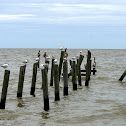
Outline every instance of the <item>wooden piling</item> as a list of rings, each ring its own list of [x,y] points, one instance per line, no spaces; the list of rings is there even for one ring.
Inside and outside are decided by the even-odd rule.
[[[5,106],[7,94],[8,85],[9,81],[10,71],[9,70],[5,70],[4,75],[3,85],[2,89],[1,100],[0,105],[0,109],[5,109]]]
[[[124,78],[126,74],[126,70],[125,70],[121,77],[120,76],[119,81],[122,81]]]
[[[85,86],[88,86],[89,84],[90,77],[91,69],[91,53],[88,49],[87,61],[86,68],[86,75],[85,82]]]
[[[61,50],[61,53],[59,65],[59,82],[60,80],[61,73],[62,69],[62,66],[64,54],[64,50]]]
[[[34,63],[33,66],[33,70],[32,81],[31,88],[30,95],[35,95],[35,89],[36,81],[37,73],[38,63]]]
[[[47,72],[47,68],[44,67],[41,71],[42,73],[42,80],[43,94],[44,106],[44,110],[47,111],[49,110],[49,102],[48,89],[48,79]]]
[[[54,65],[54,80],[55,94],[55,101],[61,100],[60,99],[59,86],[59,73],[58,64],[56,62]]]
[[[73,86],[73,90],[77,90],[77,82],[76,75],[77,77],[76,68],[76,63],[74,59],[72,62],[72,80]]]
[[[83,60],[84,56],[80,54],[78,64],[78,70],[77,68],[78,72],[77,70],[78,74],[78,83],[81,87],[82,86],[81,77],[81,64]]]
[[[20,67],[19,80],[18,84],[17,97],[22,97],[23,87],[24,79],[25,73],[26,65]]]
[[[53,57],[52,56],[52,60],[51,69],[51,73],[50,82],[50,86],[53,86],[53,78],[54,66],[54,62],[55,58]]]
[[[38,69],[40,66],[40,58],[39,56],[38,65]]]
[[[63,93],[64,97],[66,95],[68,95],[68,63],[66,58],[63,63],[63,74],[64,86]]]
[[[38,64],[38,69],[40,65],[40,54],[41,56],[40,51],[39,49],[38,56],[39,59]]]

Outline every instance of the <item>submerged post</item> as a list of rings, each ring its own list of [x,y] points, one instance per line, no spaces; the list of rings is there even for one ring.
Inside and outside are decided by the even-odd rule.
[[[66,95],[68,95],[68,64],[67,59],[64,59],[63,66],[63,74],[64,86],[63,93],[64,97]]]
[[[52,56],[52,60],[51,71],[51,75],[50,82],[50,86],[53,86],[53,79],[54,67],[54,63],[55,57]]]
[[[6,98],[7,94],[8,84],[9,80],[10,72],[9,70],[5,70],[4,75],[3,85],[2,89],[1,100],[0,105],[0,109],[5,109]]]
[[[46,65],[45,64],[41,70],[42,74],[42,80],[43,94],[44,106],[44,110],[47,111],[49,110],[49,102],[48,89],[48,82],[47,69],[46,67],[49,67]]]
[[[62,69],[62,66],[64,54],[64,50],[61,50],[61,53],[59,65],[59,82],[60,80],[61,73]]]
[[[76,65],[75,58],[73,58],[72,65],[72,80],[73,86],[73,90],[77,90],[77,81],[76,77],[77,73],[76,72]]]
[[[91,53],[88,49],[87,61],[86,68],[86,75],[85,82],[85,86],[88,86],[89,84],[90,77],[91,69]]]
[[[122,81],[124,78],[126,74],[126,70],[125,70],[121,77],[120,76],[119,81]]]
[[[37,74],[38,63],[34,63],[33,66],[33,70],[32,81],[31,88],[30,95],[35,95],[35,87]]]
[[[60,100],[59,87],[59,73],[58,64],[56,63],[54,63],[54,79],[55,93],[55,101],[56,101]]]
[[[25,73],[26,65],[20,67],[19,80],[18,84],[17,97],[22,97],[23,87],[24,79]]]

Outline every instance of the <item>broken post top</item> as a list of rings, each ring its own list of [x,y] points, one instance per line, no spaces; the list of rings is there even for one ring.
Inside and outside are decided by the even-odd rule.
[[[90,59],[91,57],[91,53],[89,49],[88,51],[87,58]]]

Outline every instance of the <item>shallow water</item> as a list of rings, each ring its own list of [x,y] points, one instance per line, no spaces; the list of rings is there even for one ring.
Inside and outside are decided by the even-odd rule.
[[[109,126],[126,126],[126,78],[120,83],[118,80],[126,68],[126,62],[125,58],[126,50],[91,50],[92,54],[92,61],[94,56],[95,56],[97,64],[97,71],[96,75],[91,75],[91,79],[88,87],[84,86],[85,82],[83,77],[82,80],[82,87],[78,86],[78,90],[73,92],[72,88],[71,77],[69,80],[69,95],[64,97],[63,94],[63,82],[62,77],[60,83],[60,101],[54,103],[54,87],[49,86],[49,90],[50,110],[47,112],[44,111],[43,106],[43,91],[41,90],[41,86],[42,82],[41,73],[40,69],[38,69],[35,94],[36,96],[34,97],[30,95],[30,91],[32,76],[32,72],[33,64],[37,55],[39,49],[0,49],[0,66],[4,63],[9,63],[10,65],[8,69],[10,69],[10,78],[7,97],[6,104],[6,110],[0,110],[0,125],[3,126],[10,126],[8,125],[19,126],[61,126],[74,126],[72,125],[81,126],[93,126],[91,125],[102,126],[106,125]],[[25,78],[24,82],[23,95],[22,99],[17,99],[16,94],[17,96],[17,90],[19,75],[19,70],[22,63],[23,59],[28,59],[29,61],[26,68]],[[44,59],[42,56],[43,52],[47,50],[50,56],[55,55],[59,60],[60,56],[60,50],[57,49],[40,49],[41,52],[41,63],[44,63]],[[68,49],[69,56],[68,60],[77,55],[79,55],[79,49]],[[0,92],[1,94],[4,73],[4,69],[0,67]],[[82,64],[82,69],[84,69],[84,65],[86,62],[86,56],[87,50],[83,49],[82,52],[85,57]],[[51,64],[49,67],[49,73],[48,77],[50,81],[50,72]]]

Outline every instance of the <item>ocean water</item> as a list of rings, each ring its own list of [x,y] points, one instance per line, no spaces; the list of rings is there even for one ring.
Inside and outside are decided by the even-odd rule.
[[[95,56],[97,65],[96,67],[97,71],[96,75],[91,75],[91,79],[89,83],[89,87],[85,87],[85,81],[83,76],[82,79],[82,86],[78,86],[78,91],[72,91],[72,85],[71,78],[69,78],[69,95],[64,97],[63,94],[63,80],[61,76],[60,85],[60,101],[56,102],[54,100],[54,87],[48,87],[49,91],[50,110],[46,112],[43,108],[43,92],[41,88],[42,82],[42,78],[41,71],[42,70],[38,69],[37,78],[36,84],[35,97],[30,95],[30,90],[32,78],[32,73],[33,63],[35,63],[35,59],[39,50],[41,51],[41,63],[44,63],[43,55],[46,50],[50,56],[54,55],[58,60],[60,57],[60,49],[0,49],[0,66],[4,63],[9,63],[10,77],[9,83],[5,110],[0,110],[0,125],[3,126],[64,126],[98,126],[126,126],[126,78],[120,83],[118,80],[126,68],[126,50],[115,50],[91,49],[92,57],[92,61]],[[30,60],[26,67],[26,69],[22,99],[17,99],[17,90],[19,75],[20,66],[23,65],[22,61],[26,59]],[[68,55],[68,60],[77,55],[79,55],[80,49],[68,49],[69,57]],[[0,71],[0,92],[1,94],[4,72],[4,70],[1,66]],[[81,68],[84,69],[84,65],[86,62],[86,58],[87,50],[82,48],[82,54],[85,56],[82,64]],[[51,62],[49,66],[48,80],[50,83],[50,74]]]

